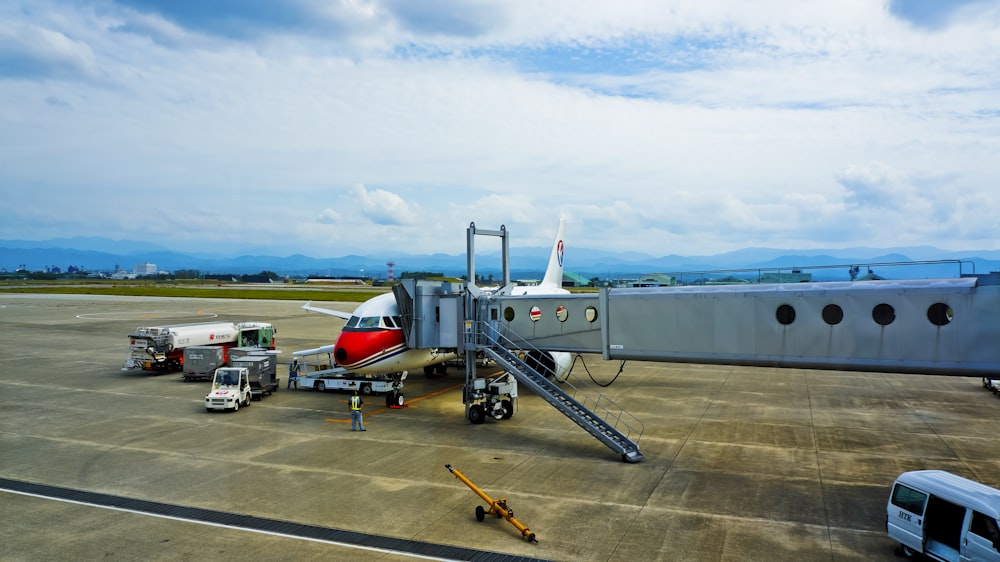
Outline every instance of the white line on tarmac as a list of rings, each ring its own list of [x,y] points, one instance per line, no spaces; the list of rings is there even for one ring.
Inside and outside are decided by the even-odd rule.
[[[55,498],[43,495],[4,489],[3,491],[20,495],[104,509],[172,520],[255,533],[327,544],[348,548],[376,552],[384,554],[391,554],[426,560],[449,561],[452,559],[434,557],[396,550],[372,547],[321,539],[260,530],[234,525],[226,525],[185,518],[152,513],[61,498]]]

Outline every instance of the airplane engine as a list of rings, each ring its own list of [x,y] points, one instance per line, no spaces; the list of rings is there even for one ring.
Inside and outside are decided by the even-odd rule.
[[[572,355],[567,352],[552,352],[530,351],[525,358],[527,365],[541,374],[548,378],[554,377],[558,379],[564,378],[568,372],[572,362]]]

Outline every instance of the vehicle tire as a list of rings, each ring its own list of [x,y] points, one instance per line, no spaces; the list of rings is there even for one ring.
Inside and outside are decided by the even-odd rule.
[[[244,404],[244,407],[248,407],[250,406],[253,399],[253,395],[251,393],[247,398]]]
[[[390,391],[385,394],[385,402],[387,407],[390,407],[394,404],[394,400],[393,396],[395,393],[395,391]]]
[[[237,400],[238,401],[234,402],[233,412],[238,412],[238,411],[240,407],[240,402]]]
[[[394,405],[402,408],[405,404],[405,399],[403,393],[393,392]]]
[[[362,395],[369,396],[372,394],[372,388],[370,384],[364,383],[366,384],[362,384],[360,388],[360,392]]]
[[[437,365],[435,370],[437,374],[443,376],[447,375],[447,370],[448,368],[446,364],[442,363]]]
[[[324,392],[325,390],[325,385],[323,381],[317,381],[314,386],[315,391]]]
[[[424,375],[429,377],[432,376],[435,372],[435,366],[433,365],[430,365],[423,367]]]
[[[477,505],[475,510],[476,518],[479,522],[483,522],[485,518],[485,509],[481,506]]]
[[[916,553],[913,549],[906,545],[900,544],[900,550],[903,556],[910,559],[914,558]]]
[[[502,400],[501,405],[503,409],[503,413],[501,419],[510,419],[513,415],[514,411],[513,408],[513,404],[511,400]]]
[[[484,409],[482,405],[477,404],[470,407],[468,417],[469,421],[473,424],[480,424],[484,423],[485,419],[485,413]]]
[[[989,379],[986,377],[982,377],[982,383],[983,387],[988,389],[990,387],[989,383]]]

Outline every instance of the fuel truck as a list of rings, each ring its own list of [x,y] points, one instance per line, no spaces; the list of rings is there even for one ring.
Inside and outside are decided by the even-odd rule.
[[[210,322],[206,323],[183,324],[166,326],[140,327],[129,334],[129,353],[123,364],[123,370],[138,369],[163,373],[183,371],[184,349],[194,346],[218,346],[223,348],[226,355],[232,347],[256,347],[274,351],[276,330],[271,323],[257,322]],[[224,363],[229,358],[224,357]]]

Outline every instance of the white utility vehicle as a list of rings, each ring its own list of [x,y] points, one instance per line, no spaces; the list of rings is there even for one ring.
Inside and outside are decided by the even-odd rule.
[[[922,470],[902,473],[895,481],[887,505],[886,527],[889,537],[900,543],[903,554],[910,557],[920,553],[931,559],[949,562],[1000,561],[1000,491],[980,483],[940,470]]]
[[[207,411],[218,410],[227,410],[238,411],[241,406],[246,407],[250,406],[252,398],[252,391],[249,379],[249,370],[244,367],[224,367],[216,370],[214,375],[211,389],[205,397],[205,407]]]

